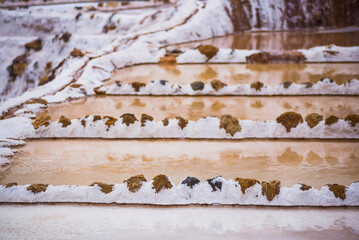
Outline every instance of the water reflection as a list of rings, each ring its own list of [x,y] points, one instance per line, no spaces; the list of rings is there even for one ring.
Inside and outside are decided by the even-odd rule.
[[[143,174],[149,179],[160,173],[170,176],[177,185],[184,178],[188,176],[195,176],[203,181],[209,178],[220,175],[228,179],[238,177],[256,178],[262,180],[280,179],[284,186],[291,186],[296,183],[303,182],[314,186],[318,188],[325,184],[335,182],[348,185],[359,179],[359,142],[307,141],[210,141],[138,140],[34,140],[19,148],[19,152],[11,161],[10,167],[1,174],[0,183],[17,182],[21,184],[44,182],[57,185],[68,184],[89,184],[95,181],[101,181],[111,183],[120,183],[131,176],[138,174]]]

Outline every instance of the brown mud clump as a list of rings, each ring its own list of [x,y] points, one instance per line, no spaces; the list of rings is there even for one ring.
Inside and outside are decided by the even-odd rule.
[[[219,50],[218,48],[212,45],[203,45],[198,47],[199,52],[207,57],[207,61],[209,60],[216,55]]]
[[[342,199],[343,201],[346,197],[345,190],[346,190],[346,186],[337,184],[328,184],[325,186],[328,186],[330,191],[332,191],[335,197],[338,198]]]
[[[48,101],[44,99],[40,98],[34,98],[32,99],[31,99],[27,101],[26,100],[26,104],[40,104],[47,105],[48,103]]]
[[[128,125],[133,124],[137,121],[138,121],[134,114],[126,113],[122,115],[121,116],[123,125],[124,124],[126,124],[126,126],[130,126]]]
[[[255,53],[251,55],[246,57],[246,61],[249,63],[288,63],[286,62],[300,63],[305,61],[305,57],[301,52],[295,51],[286,51],[274,52],[270,52],[262,51],[264,52]]]
[[[102,120],[101,116],[97,115],[94,115],[93,118],[93,122],[95,122],[99,120]]]
[[[153,184],[152,182],[153,187],[152,188],[156,190],[156,193],[158,193],[163,189],[171,189],[173,186],[166,175],[163,175],[162,174],[155,176],[153,179]]]
[[[82,126],[86,127],[86,120],[85,119],[81,119],[81,121],[80,121]]]
[[[71,33],[67,32],[65,32],[59,39],[59,40],[63,40],[64,42],[68,42],[70,39],[72,35]]]
[[[145,126],[146,121],[153,121],[153,117],[147,114],[142,114],[141,117],[141,121],[140,119],[141,123],[141,127]]]
[[[64,128],[70,125],[71,125],[71,120],[63,115],[61,115],[61,117],[59,119],[59,123],[62,123],[62,127]]]
[[[329,117],[325,119],[325,125],[328,125],[329,126],[338,122],[339,120],[339,118],[334,115],[333,115],[329,116]]]
[[[135,90],[135,92],[139,92],[139,91],[141,87],[145,87],[147,85],[144,83],[138,82],[135,82],[131,83],[132,86]]]
[[[257,82],[251,83],[250,88],[252,88],[256,90],[256,91],[260,91],[262,87],[263,89],[264,85],[262,82],[258,81]]]
[[[305,120],[310,128],[312,128],[318,125],[319,123],[319,122],[323,121],[323,115],[322,115],[315,113],[312,113],[308,114],[305,118]]]
[[[127,183],[128,190],[133,193],[137,192],[142,186],[142,183],[147,181],[143,174],[139,175],[137,175],[130,178],[124,181],[123,183]]]
[[[182,129],[186,127],[188,123],[188,120],[185,119],[179,116],[177,116],[174,118],[178,120],[178,126]],[[164,118],[166,119],[162,120],[164,126],[168,126],[169,124],[169,120],[168,118]]]
[[[191,177],[189,176],[181,182],[182,185],[186,185],[191,188],[194,188],[192,187],[200,183],[199,179],[195,178],[197,177]]]
[[[45,192],[48,186],[48,184],[32,184],[26,188],[28,189],[26,190],[30,191],[35,194],[42,192]]]
[[[73,88],[79,88],[83,85],[81,84],[71,84],[70,87]]]
[[[304,85],[306,89],[311,88],[313,85],[314,84],[310,82],[306,82],[301,84]]]
[[[41,86],[49,82],[49,80],[50,76],[47,74],[44,75],[44,76],[40,78],[40,80],[38,84],[38,86]]]
[[[83,57],[84,55],[81,50],[80,50],[76,48],[74,48],[73,51],[70,52],[70,56],[75,57]]]
[[[51,118],[51,117],[47,115],[43,115],[39,117],[33,122],[32,123],[32,124],[35,130],[41,127],[41,126],[45,126],[45,127],[49,126]]]
[[[226,132],[227,133],[228,133],[233,137],[236,132],[240,132],[242,129],[237,118],[231,115],[222,115],[220,119],[220,124],[219,128],[221,129],[224,128]]]
[[[280,191],[281,182],[277,180],[273,180],[275,181],[266,182],[262,182],[262,195],[267,197],[268,201],[272,201],[276,195],[279,195]]]
[[[213,80],[212,80],[210,84],[211,84],[212,88],[216,90],[217,91],[225,87],[226,85],[227,87],[227,84],[222,82],[223,81],[221,81],[217,79]]]
[[[191,86],[194,91],[198,91],[203,90],[205,85],[204,83],[200,81],[196,81],[196,82],[191,83]]]
[[[111,191],[112,193],[113,187],[115,185],[111,184],[108,184],[100,182],[95,182],[93,183],[89,186],[94,186],[96,185],[100,187],[102,192],[106,194],[110,193]]]
[[[288,89],[292,84],[292,82],[288,81],[287,81],[282,84],[285,89]]]
[[[349,114],[344,120],[349,122],[353,128],[356,124],[358,124],[359,122],[359,115],[355,114]]]
[[[5,188],[8,188],[19,185],[15,182],[12,183],[9,183],[5,185]]]
[[[176,55],[170,55],[162,57],[158,63],[161,64],[165,65],[165,64],[169,65],[173,65],[177,64],[177,60]]]
[[[108,127],[107,130],[112,126],[115,126],[115,124],[117,120],[117,119],[111,116],[104,116],[104,120],[105,118],[107,119],[105,123],[107,126]]]
[[[296,128],[299,123],[303,123],[303,119],[301,115],[299,113],[293,112],[286,112],[277,117],[276,119],[277,123],[281,124],[285,127],[287,132],[290,132],[291,128]]]
[[[257,183],[260,184],[260,181],[256,179],[237,178],[233,180],[237,181],[240,184],[242,193],[245,194],[246,190],[247,189],[253,186]]]
[[[27,43],[24,45],[27,50],[34,49],[32,50],[38,51],[42,50],[42,41],[41,39],[37,39],[31,42]]]
[[[106,91],[102,90],[99,89],[102,87],[96,87],[95,89],[94,87],[94,92],[99,95],[105,95],[106,93]]]
[[[308,190],[312,189],[312,186],[307,185],[305,184],[301,184],[302,186],[301,185],[300,190],[304,191],[308,191]]]

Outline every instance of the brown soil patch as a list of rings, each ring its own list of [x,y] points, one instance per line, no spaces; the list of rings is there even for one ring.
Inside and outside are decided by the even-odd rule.
[[[40,98],[35,98],[31,99],[25,102],[25,104],[40,104],[47,105],[48,103],[48,101],[44,99]]]
[[[312,189],[312,186],[307,185],[305,184],[301,184],[302,186],[301,185],[300,190],[304,191],[308,191],[308,190]]]
[[[260,91],[262,87],[263,88],[264,87],[264,83],[263,83],[259,81],[256,81],[258,82],[251,83],[250,88],[253,88],[257,90],[255,91]]]
[[[325,125],[328,125],[329,126],[338,122],[339,120],[339,118],[334,115],[333,115],[329,116],[329,117],[325,119]]]
[[[222,115],[220,119],[220,124],[219,128],[221,129],[224,128],[226,132],[227,133],[228,133],[233,137],[236,132],[240,132],[242,128],[241,127],[237,118],[231,115]]]
[[[41,126],[45,126],[45,127],[49,126],[51,118],[51,117],[47,115],[43,115],[39,117],[33,122],[32,123],[32,124],[35,130],[41,127]]]
[[[345,190],[346,190],[346,186],[337,184],[328,184],[325,186],[328,186],[330,191],[332,191],[335,197],[338,198],[342,199],[343,201],[346,197]]]
[[[140,88],[146,86],[146,84],[144,83],[138,82],[134,82],[130,84],[132,85],[132,86],[135,90],[135,92],[139,92]]]
[[[104,120],[105,118],[107,119],[105,123],[107,126],[108,127],[107,130],[112,126],[115,126],[115,124],[118,119],[115,118],[111,116],[104,116]]]
[[[93,122],[95,122],[102,119],[102,117],[98,115],[94,115],[93,118]]]
[[[108,184],[100,182],[95,182],[93,183],[89,186],[93,186],[98,185],[101,189],[102,192],[106,194],[110,193],[111,191],[112,193],[113,187],[115,185],[111,184]]]
[[[209,60],[216,55],[219,50],[218,48],[212,45],[203,45],[199,47],[198,48],[198,49],[200,52],[201,53],[207,57],[207,61]]]
[[[141,120],[141,125],[142,127],[145,126],[146,121],[153,121],[153,117],[147,114],[143,114],[142,113],[141,118],[140,122]]]
[[[75,88],[79,88],[83,85],[81,84],[71,84],[70,87]]]
[[[5,185],[6,188],[10,188],[11,187],[19,185],[15,182],[12,183],[9,183]]]
[[[222,82],[223,81],[221,81],[217,79],[213,80],[212,80],[210,84],[211,84],[212,88],[213,88],[217,91],[221,89],[226,86],[227,86],[227,84]]]
[[[25,69],[28,65],[27,55],[25,54],[19,56],[15,58],[14,58],[11,65],[7,67],[7,69],[9,73],[10,77],[14,78],[18,75],[22,75],[24,73]]]
[[[73,51],[70,52],[70,56],[75,57],[83,57],[84,55],[81,50],[80,50],[76,48],[74,48]]]
[[[177,55],[170,55],[162,57],[158,63],[161,64],[173,65],[177,64]]]
[[[66,32],[58,39],[65,41],[63,42],[68,42],[70,39],[72,35],[71,33],[67,32]]]
[[[355,125],[359,123],[359,115],[355,114],[350,114],[343,120],[350,122],[351,126],[354,127]]]
[[[187,126],[188,122],[189,121],[179,116],[177,116],[174,118],[178,120],[178,126],[182,128],[181,129],[185,128]],[[166,118],[163,120],[162,121],[164,125],[164,126],[168,126],[169,124],[169,120],[170,119]]]
[[[61,117],[59,119],[59,123],[62,123],[62,127],[64,128],[70,125],[71,125],[71,120],[63,115],[61,115]]]
[[[246,57],[246,61],[249,63],[288,63],[286,62],[300,63],[305,61],[305,57],[301,52],[295,51],[288,51],[274,52],[270,52],[262,51],[264,52],[255,53],[251,55]]]
[[[40,80],[38,84],[38,86],[41,86],[49,82],[50,76],[47,74],[45,75],[44,76],[40,78]]]
[[[292,82],[288,81],[287,81],[282,84],[285,89],[289,88],[292,84]]]
[[[163,189],[169,189],[173,187],[167,176],[161,174],[156,176],[153,179],[153,184],[152,182],[153,187],[152,188],[156,190],[156,193],[158,193]]]
[[[81,121],[80,121],[82,126],[86,127],[86,120],[85,119],[81,119]]]
[[[27,50],[28,50],[32,49],[36,51],[40,51],[42,48],[42,41],[41,39],[37,39],[31,42],[27,43],[24,45]]]
[[[242,193],[245,194],[246,190],[247,189],[253,186],[257,183],[260,184],[260,181],[256,179],[236,178],[234,180],[238,182],[240,184]]]
[[[128,190],[133,193],[137,192],[142,186],[142,183],[147,181],[143,174],[139,175],[137,175],[130,178],[124,181],[123,183],[127,183]]]
[[[266,182],[262,182],[262,195],[267,197],[268,201],[272,201],[276,195],[279,195],[280,191],[281,182],[277,180],[273,180],[275,181]]]
[[[26,188],[28,189],[26,190],[30,191],[35,194],[42,192],[45,192],[48,186],[48,184],[32,184]]]
[[[99,89],[102,87],[96,87],[95,89],[94,87],[94,92],[99,95],[103,95],[106,94],[106,91],[102,90]]]
[[[312,113],[308,114],[305,118],[305,120],[310,128],[312,128],[316,126],[322,121],[323,121],[323,115],[322,115],[315,113]]]
[[[126,124],[126,126],[129,126],[130,124],[134,124],[136,120],[137,121],[138,121],[135,116],[134,114],[126,113],[122,115],[121,116],[123,125],[124,124]]]
[[[276,121],[281,124],[286,128],[287,132],[290,132],[291,128],[293,128],[297,127],[298,124],[303,122],[303,118],[302,117],[299,113],[293,112],[286,112],[277,117]]]

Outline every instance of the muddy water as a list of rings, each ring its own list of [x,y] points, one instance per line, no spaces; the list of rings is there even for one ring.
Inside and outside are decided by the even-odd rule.
[[[117,239],[119,235],[124,239],[192,239],[204,239],[208,240],[227,239],[276,239],[313,239],[344,240],[358,239],[359,229],[359,209],[355,208],[346,209],[342,208],[291,208],[219,207],[137,207],[78,205],[0,205],[0,239],[24,239],[30,236],[34,239]]]
[[[336,183],[348,185],[359,179],[359,142],[309,141],[223,141],[145,140],[140,141],[134,140],[34,140],[28,142],[25,146],[18,148],[19,152],[11,160],[10,166],[0,174],[0,184],[15,182],[20,184],[39,183],[47,183],[56,185],[71,184],[87,185],[95,181],[100,181],[110,183],[120,183],[132,176],[143,173],[148,180],[159,174],[166,174],[177,184],[187,176],[195,176],[202,181],[220,175],[227,179],[238,177],[255,178],[262,180],[271,180],[278,179],[282,181],[282,185],[290,187],[297,183],[305,183],[318,188],[328,183]]]
[[[334,44],[340,46],[359,46],[359,31],[357,27],[356,29],[348,29],[345,31],[336,32],[330,31],[302,31],[270,32],[237,33],[229,36],[215,38],[207,40],[189,43],[180,45],[182,47],[188,47],[192,48],[197,46],[200,44],[210,44],[221,48],[244,49],[274,50],[285,50],[306,49],[319,46]]]
[[[307,97],[174,97],[149,97],[127,96],[108,96],[104,97],[92,97],[51,105],[46,110],[53,120],[57,120],[62,114],[72,119],[94,114],[104,116],[108,115],[118,117],[127,112],[134,113],[139,120],[142,113],[150,114],[157,122],[166,118],[173,118],[179,115],[190,120],[197,120],[200,118],[210,116],[220,116],[224,114],[231,114],[241,119],[274,120],[282,113],[288,111],[296,111],[300,113],[304,116],[309,113],[316,112],[324,114],[324,117],[334,114],[342,118],[346,117],[350,113],[354,113],[359,114],[359,110],[358,97],[331,97],[327,96]]]
[[[324,77],[334,79],[339,85],[350,79],[356,78],[359,79],[359,64],[341,64],[336,64],[195,64],[173,65],[158,65],[154,64],[133,66],[122,69],[115,72],[111,80],[105,83],[105,85],[112,85],[116,80],[127,83],[138,81],[139,82],[148,83],[153,80],[161,79],[170,81],[171,83],[186,84],[196,81],[201,81],[208,83],[214,79],[219,79],[230,85],[249,83],[256,81],[261,81],[268,85],[278,85],[286,81],[291,81],[297,83],[310,82],[315,83]]]

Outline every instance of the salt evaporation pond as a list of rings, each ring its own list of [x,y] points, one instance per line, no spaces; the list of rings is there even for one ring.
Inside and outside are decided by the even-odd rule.
[[[17,148],[19,152],[11,159],[11,163],[0,174],[0,184],[15,182],[23,185],[33,183],[46,183],[56,185],[87,185],[97,181],[109,183],[120,183],[132,176],[143,173],[149,181],[158,174],[167,174],[177,185],[188,176],[195,176],[202,181],[220,175],[227,179],[233,179],[237,177],[254,178],[267,181],[277,179],[281,180],[283,186],[290,187],[297,183],[303,183],[311,185],[318,189],[329,183],[335,183],[348,185],[358,180],[359,164],[359,141],[301,141],[297,140],[283,141],[250,140],[246,141],[232,141],[158,140],[90,140],[72,139],[50,140],[29,140],[25,146]]]
[[[344,119],[350,113],[359,113],[358,97],[313,96],[287,97],[225,97],[202,97],[198,96],[190,97],[179,97],[173,96],[169,97],[159,96],[106,96],[104,97],[88,97],[56,104],[52,104],[45,110],[52,120],[56,121],[62,114],[71,119],[83,117],[87,115],[95,115],[120,117],[124,113],[133,113],[139,120],[143,113],[149,114],[157,121],[178,116],[191,120],[197,120],[203,117],[214,116],[220,116],[224,114],[230,114],[240,119],[263,120],[274,120],[281,114],[288,111],[295,111],[302,114],[303,118],[310,113],[316,112],[321,114],[326,118],[333,114]]]

